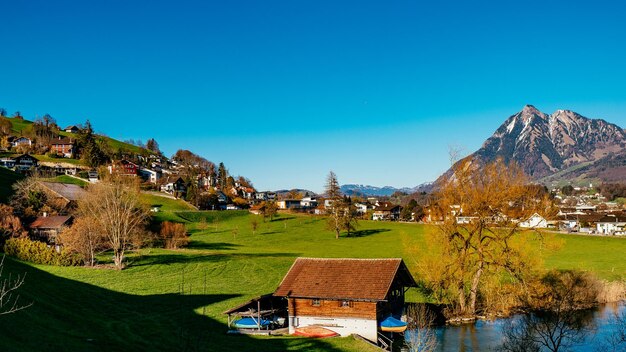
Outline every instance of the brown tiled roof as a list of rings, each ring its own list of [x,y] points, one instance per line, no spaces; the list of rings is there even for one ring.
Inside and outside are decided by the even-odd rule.
[[[72,145],[75,143],[69,138],[63,138],[61,139],[56,139],[51,141],[51,145]]]
[[[605,223],[608,222],[626,222],[626,215],[622,214],[614,214],[610,215],[607,215],[596,221]]]
[[[397,208],[401,208],[400,207],[399,205],[388,204],[386,205],[379,206],[374,209],[376,211],[392,211]]]
[[[287,274],[275,292],[274,296],[309,298],[332,299],[344,299],[374,301],[381,301],[385,299],[397,275],[401,275],[400,280],[405,286],[410,287],[417,286],[401,258],[383,259],[355,259],[297,258]]]
[[[563,221],[570,220],[575,220],[589,222],[596,222],[603,218],[605,214],[598,213],[594,213],[590,214],[568,214],[559,216],[555,219]]]
[[[48,216],[44,217],[38,217],[32,224],[31,222],[30,228],[35,229],[35,228],[40,229],[58,229],[65,224],[71,219],[71,216]]]

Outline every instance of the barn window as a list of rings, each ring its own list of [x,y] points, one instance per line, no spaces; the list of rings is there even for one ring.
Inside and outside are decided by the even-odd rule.
[[[342,301],[341,302],[341,307],[350,307],[352,306],[352,302],[350,301],[344,300]]]
[[[313,299],[311,303],[313,307],[314,306],[320,306],[321,304],[321,303],[320,299]]]

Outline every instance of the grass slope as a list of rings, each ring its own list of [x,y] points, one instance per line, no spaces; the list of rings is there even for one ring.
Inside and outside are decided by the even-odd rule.
[[[78,178],[67,175],[60,175],[53,178],[47,179],[45,179],[45,181],[52,182],[77,185],[81,187],[85,187],[90,183],[88,182]]]
[[[288,337],[227,336],[225,310],[258,295],[274,291],[296,257],[403,257],[411,269],[415,269],[417,253],[425,248],[425,233],[435,229],[425,225],[363,221],[354,236],[335,240],[333,234],[324,229],[325,219],[307,216],[283,215],[271,222],[263,222],[261,218],[244,212],[219,212],[182,210],[186,206],[178,201],[143,194],[144,202],[162,204],[160,215],[188,224],[192,240],[188,249],[175,251],[159,249],[146,249],[129,256],[129,267],[122,271],[99,269],[54,267],[28,264],[8,260],[7,273],[29,273],[21,294],[24,300],[34,302],[33,306],[22,312],[3,317],[3,323],[12,329],[0,329],[0,343],[4,350],[148,350],[269,351],[303,350],[310,351],[368,351],[368,346],[351,338],[316,340]],[[580,236],[546,235],[561,237],[564,243],[562,251],[547,254],[546,266],[552,268],[578,268],[595,271],[602,277],[612,279],[625,279],[626,264],[619,255],[626,250],[626,240],[615,238],[600,238]],[[409,299],[415,301],[423,299],[415,290],[410,290]],[[259,229],[253,235],[251,227],[252,218],[259,223]]]
[[[23,178],[23,176],[10,170],[0,166],[0,203],[6,203],[10,197],[13,193],[12,185]]]
[[[111,138],[107,136],[101,136],[113,151],[123,151],[133,153],[142,154],[146,152],[146,149]],[[23,131],[32,125],[32,121],[24,120],[13,118],[5,118],[12,123],[12,130],[15,135],[21,135]],[[81,164],[80,160],[64,159],[55,159],[37,155],[36,157],[41,161],[62,162],[77,164]],[[76,134],[60,131],[59,134],[66,137],[76,138]],[[59,127],[63,128],[66,126],[61,126]]]

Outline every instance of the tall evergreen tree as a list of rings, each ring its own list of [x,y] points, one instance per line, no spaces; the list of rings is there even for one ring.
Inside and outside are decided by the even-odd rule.
[[[228,172],[225,167],[222,161],[219,165],[218,168],[218,183],[220,187],[220,188],[223,192],[226,188],[227,184]]]
[[[159,144],[157,142],[154,138],[150,138],[146,143],[146,148],[151,151],[157,154],[160,154]]]
[[[88,119],[79,133],[77,140],[77,148],[81,158],[89,167],[96,167],[105,163],[108,158],[102,147],[98,142],[94,133],[93,134],[93,129]]]

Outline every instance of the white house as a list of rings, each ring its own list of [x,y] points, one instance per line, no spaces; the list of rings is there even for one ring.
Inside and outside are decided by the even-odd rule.
[[[598,220],[596,224],[597,228],[597,232],[601,234],[612,235],[626,235],[626,214],[609,214]]]
[[[519,222],[519,227],[524,228],[546,228],[548,227],[548,223],[546,219],[537,213],[532,214],[530,217],[523,221]]]
[[[32,142],[31,139],[24,137],[20,137],[16,138],[11,141],[11,145],[12,147],[25,146],[32,146]]]
[[[138,172],[140,176],[151,183],[156,184],[161,177],[161,173],[157,172],[157,171],[146,168],[140,168]]]
[[[318,203],[316,198],[312,197],[305,197],[300,200],[300,207],[303,208],[308,209],[317,207]]]

